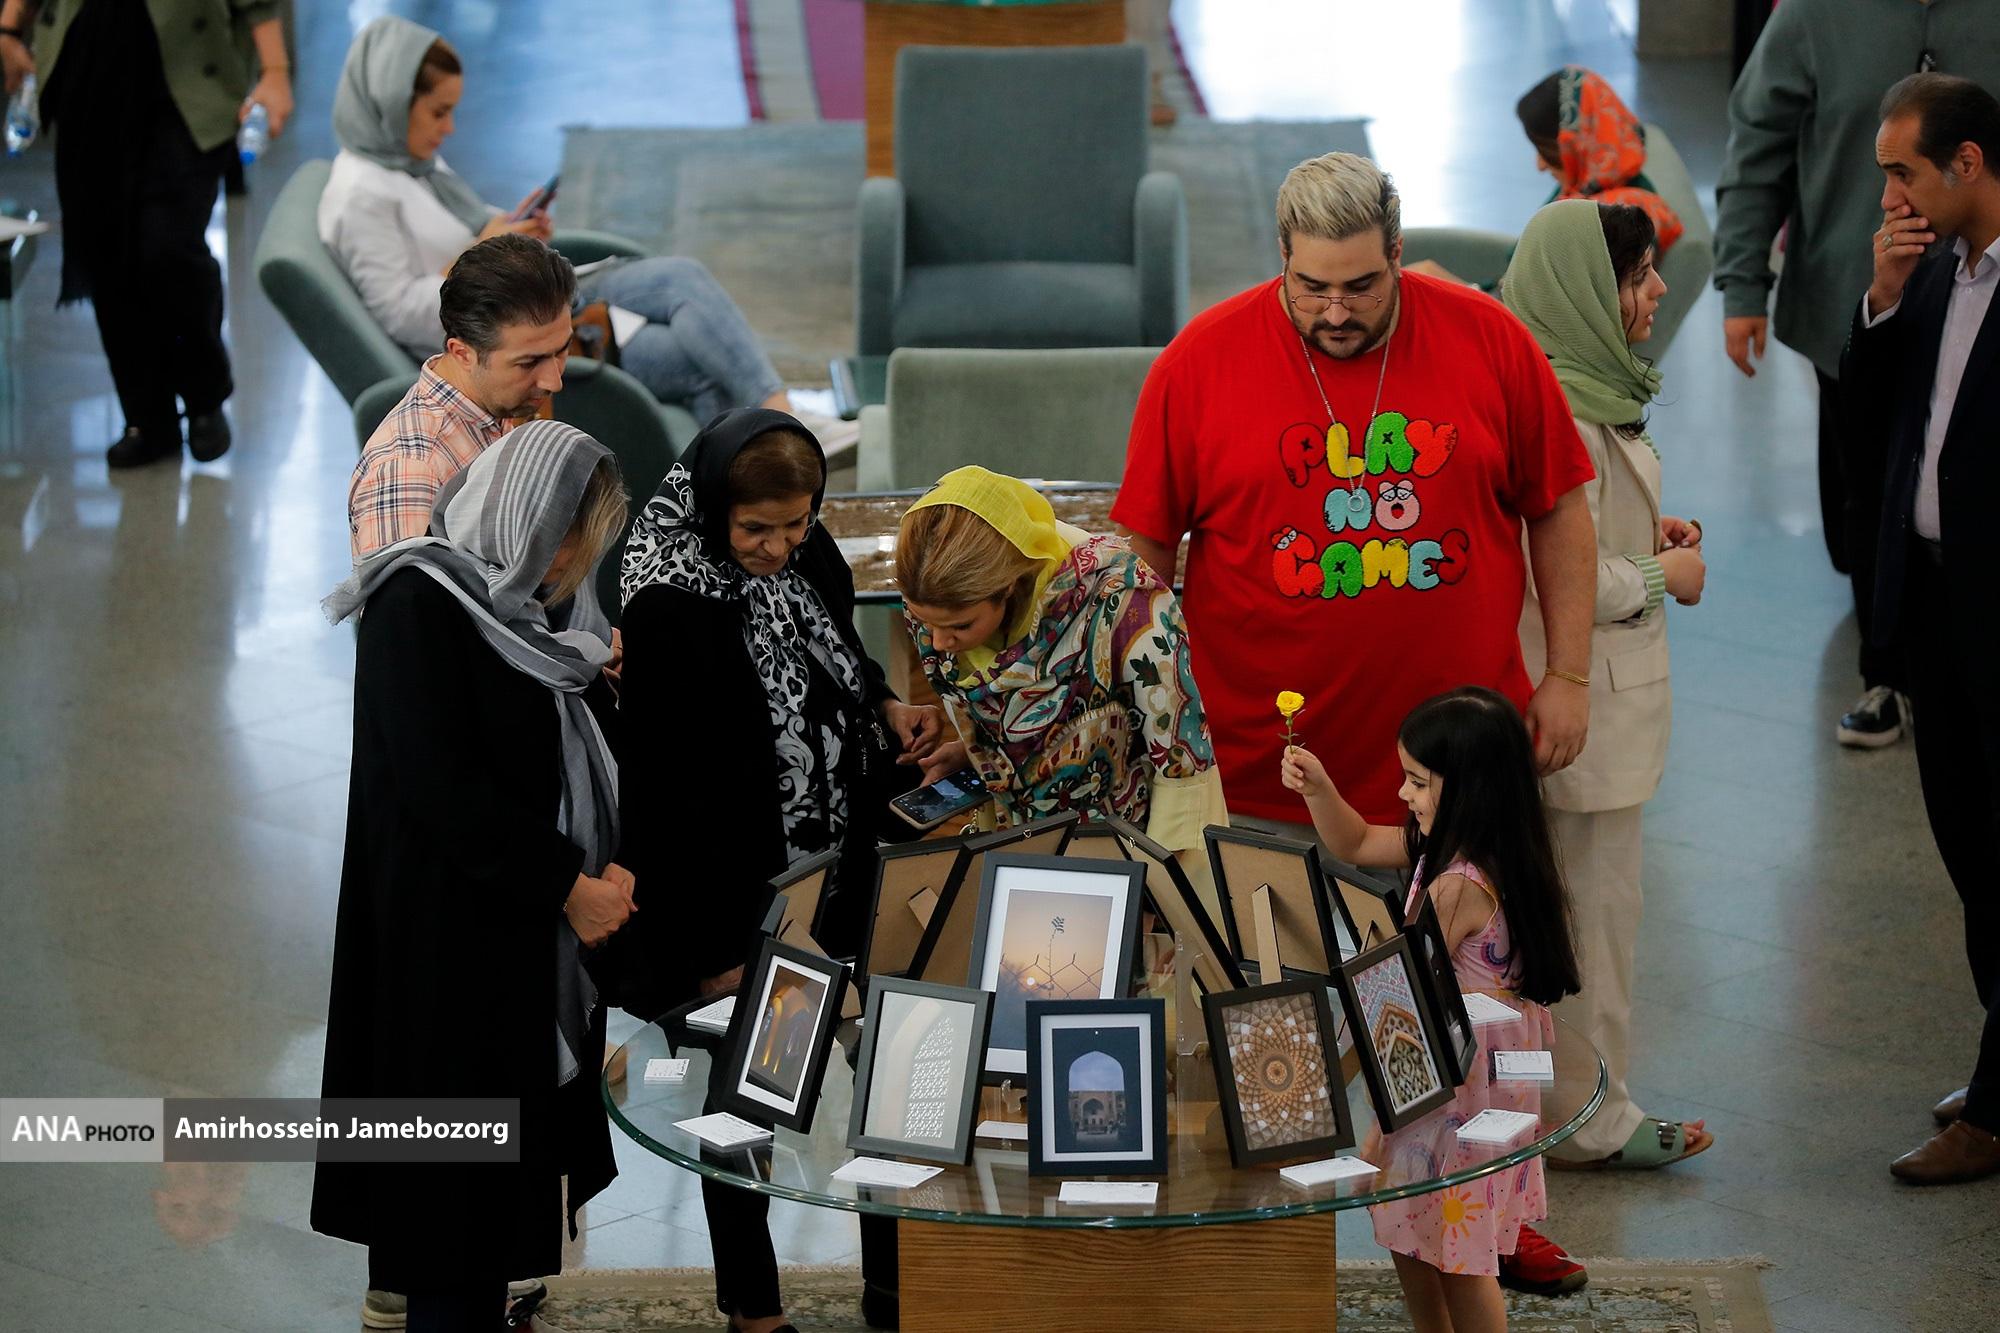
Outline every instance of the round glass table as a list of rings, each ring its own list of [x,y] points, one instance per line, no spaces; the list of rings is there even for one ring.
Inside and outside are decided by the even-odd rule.
[[[636,1142],[680,1167],[734,1187],[817,1206],[897,1218],[903,1330],[1023,1329],[1333,1328],[1334,1212],[1436,1191],[1451,1191],[1467,1209],[1482,1206],[1476,1182],[1531,1160],[1572,1135],[1599,1107],[1605,1086],[1603,1061],[1582,1036],[1557,1019],[1553,1047],[1557,1082],[1489,1081],[1486,1100],[1509,1109],[1539,1110],[1539,1123],[1507,1146],[1464,1142],[1455,1133],[1471,1108],[1447,1106],[1396,1133],[1386,1153],[1381,1125],[1351,1053],[1342,1067],[1357,1146],[1342,1152],[1377,1164],[1376,1172],[1313,1186],[1293,1185],[1272,1165],[1237,1169],[1230,1156],[1207,1053],[1168,1057],[1168,1171],[1158,1177],[1157,1200],[1145,1206],[1063,1204],[1058,1195],[1065,1176],[1029,1174],[1021,1093],[1013,1088],[987,1088],[978,1118],[1016,1123],[1020,1139],[977,1138],[971,1160],[903,1189],[857,1186],[832,1175],[858,1155],[847,1147],[858,1025],[842,1025],[808,1133],[777,1129],[772,1139],[733,1152],[712,1150],[675,1124],[704,1113],[714,1039],[648,1026],[624,1045],[629,1076],[603,1091],[613,1122]],[[647,1061],[672,1055],[690,1060],[684,1082],[647,1083]],[[1477,1059],[1493,1069],[1484,1041]]]

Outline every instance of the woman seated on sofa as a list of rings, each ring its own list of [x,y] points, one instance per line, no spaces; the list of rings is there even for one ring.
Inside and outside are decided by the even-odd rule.
[[[318,209],[318,233],[381,326],[420,361],[443,348],[438,309],[439,287],[458,255],[478,241],[508,231],[549,239],[552,225],[546,209],[523,217],[488,206],[438,155],[454,124],[465,81],[459,56],[436,32],[404,19],[384,16],[362,29],[349,51],[334,102],[334,129],[341,146]],[[759,406],[792,411],[783,382],[739,309],[702,264],[679,256],[611,261],[579,279],[580,303],[603,301],[645,317],[645,325],[620,344],[620,364],[662,400],[684,406],[702,424],[732,407]],[[839,439],[841,422],[818,435]]]

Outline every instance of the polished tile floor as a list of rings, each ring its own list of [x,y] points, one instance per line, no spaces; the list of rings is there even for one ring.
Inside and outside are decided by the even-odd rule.
[[[0,454],[0,1088],[10,1094],[312,1094],[317,1088],[349,738],[350,635],[327,627],[315,603],[347,569],[342,500],[354,445],[342,402],[257,291],[247,262],[265,204],[293,164],[332,151],[327,110],[341,52],[356,25],[398,11],[450,32],[474,74],[450,158],[493,199],[514,199],[559,161],[563,124],[737,124],[745,114],[729,0],[623,0],[583,10],[518,0],[355,0],[303,5],[301,116],[211,234],[230,274],[238,448],[221,464],[108,477],[100,452],[120,426],[88,312],[53,310],[58,245],[48,244],[12,312]],[[1750,382],[1724,362],[1713,294],[1698,306],[1664,364],[1668,392],[1654,416],[1672,510],[1704,520],[1713,564],[1706,603],[1674,614],[1676,730],[1670,774],[1650,813],[1635,1082],[1656,1113],[1706,1116],[1720,1142],[1701,1159],[1650,1177],[1555,1178],[1550,1232],[1579,1254],[1770,1258],[1765,1284],[1780,1326],[1817,1332],[1990,1328],[2000,1305],[2000,1182],[1927,1193],[1895,1186],[1885,1163],[1926,1135],[1930,1101],[1964,1079],[1978,1030],[1951,893],[1926,835],[1908,746],[1861,755],[1836,748],[1831,723],[1857,690],[1846,587],[1825,562],[1814,494],[1812,377],[1782,351]],[[1545,190],[1507,110],[1524,85],[1566,59],[1594,65],[1675,138],[1704,188],[1716,176],[1727,71],[1719,61],[1637,62],[1595,0],[1180,0],[1176,10],[1190,59],[1219,117],[1369,116],[1377,152],[1403,183],[1408,221],[1516,227]],[[23,1329],[354,1329],[362,1253],[306,1229],[310,1174],[302,1167],[0,1167],[0,1322]],[[627,1150],[622,1179],[590,1209],[574,1263],[594,1268],[705,1265],[708,1249],[691,1180]],[[847,1216],[780,1205],[773,1224],[786,1261],[851,1262],[858,1244]],[[48,152],[0,164],[0,196],[52,209]],[[1363,1218],[1342,1222],[1344,1254],[1373,1253]]]

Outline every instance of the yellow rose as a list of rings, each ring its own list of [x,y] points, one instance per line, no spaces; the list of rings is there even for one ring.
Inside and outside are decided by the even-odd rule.
[[[1303,696],[1297,692],[1285,691],[1277,695],[1276,706],[1282,717],[1288,721],[1303,708],[1305,701]]]

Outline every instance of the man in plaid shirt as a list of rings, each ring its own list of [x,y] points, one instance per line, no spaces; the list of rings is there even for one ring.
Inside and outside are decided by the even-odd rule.
[[[571,306],[577,283],[570,262],[537,240],[512,234],[493,237],[468,249],[454,264],[440,291],[440,317],[446,336],[445,351],[427,360],[415,384],[370,436],[355,467],[349,493],[350,547],[356,563],[384,546],[427,533],[433,505],[442,485],[508,430],[510,421],[536,416],[561,383],[571,332]]]

